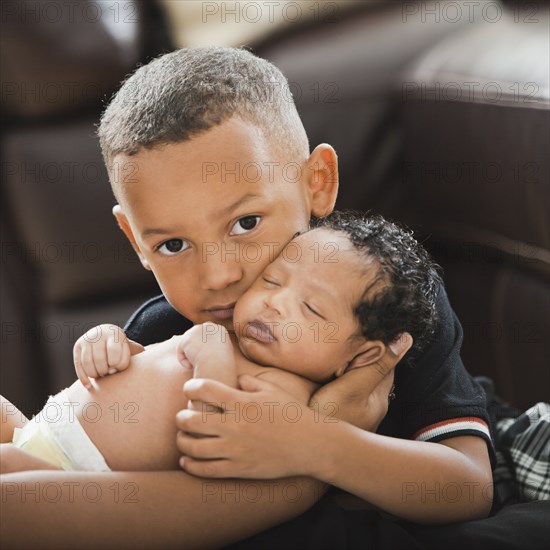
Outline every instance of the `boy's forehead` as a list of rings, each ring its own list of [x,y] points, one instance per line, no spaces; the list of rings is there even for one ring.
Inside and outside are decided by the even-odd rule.
[[[141,147],[135,155],[129,156],[122,153],[116,156],[123,162],[142,157],[150,157],[164,151],[163,160],[170,162],[184,162],[188,163],[209,161],[216,162],[226,161],[232,158],[241,161],[248,157],[260,157],[267,162],[281,162],[280,154],[269,138],[269,133],[267,129],[265,131],[253,124],[237,117],[233,117],[223,122],[197,134],[184,141],[162,142],[145,147]]]
[[[239,217],[251,215],[269,216],[270,228],[279,227],[288,239],[285,233],[306,227],[311,213],[304,181],[295,177],[279,160],[273,160],[268,145],[259,138],[255,128],[240,122],[228,122],[188,141],[158,146],[150,149],[143,149],[133,156],[119,155],[115,159],[112,179],[118,187],[115,193],[134,230],[141,235],[177,234],[192,239],[199,239],[198,231],[207,229],[212,232],[207,238],[217,238],[213,232],[224,230]],[[232,141],[232,136],[240,139]]]
[[[276,185],[283,185],[296,182],[300,164],[285,161],[264,135],[261,130],[252,124],[234,117],[221,124],[186,141],[174,143],[160,144],[150,148],[142,148],[136,155],[117,154],[112,161],[111,180],[117,197],[124,195],[129,201],[136,192],[141,192],[145,186],[154,187],[157,193],[168,193],[170,186],[191,182],[200,187],[204,195],[209,192],[218,193],[220,186],[239,185],[239,192],[244,185],[252,186],[257,183]]]

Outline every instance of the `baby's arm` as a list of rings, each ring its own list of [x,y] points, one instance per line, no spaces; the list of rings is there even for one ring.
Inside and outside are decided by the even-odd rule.
[[[191,376],[191,372],[183,368],[177,358],[177,347],[181,335],[159,344],[131,357],[130,367],[115,375],[96,379],[89,391],[78,380],[69,389],[69,399],[74,408],[74,413],[84,429],[102,454],[110,468],[114,470],[164,470],[177,468],[179,455],[175,445],[177,430],[175,424],[175,414],[187,405],[181,387]]]
[[[176,446],[177,427],[175,422],[176,414],[188,405],[182,390],[183,384],[193,376],[213,378],[236,388],[236,368],[232,345],[224,328],[210,323],[193,327],[182,336],[178,336],[149,348],[143,352],[131,357],[129,367],[116,375],[96,379],[91,389],[87,390],[77,381],[69,390],[70,401],[75,403],[74,408],[76,416],[89,436],[102,454],[112,470],[155,470],[178,469],[179,455]]]

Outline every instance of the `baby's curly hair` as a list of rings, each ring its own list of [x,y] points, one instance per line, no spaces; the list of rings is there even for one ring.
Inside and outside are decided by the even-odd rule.
[[[360,324],[362,337],[372,340],[379,340],[387,345],[396,339],[399,334],[406,331],[413,337],[414,343],[407,356],[409,362],[420,354],[432,340],[437,328],[436,299],[441,280],[437,266],[422,245],[416,241],[412,234],[380,216],[369,216],[363,213],[346,211],[333,213],[326,217],[312,220],[312,228],[328,228],[345,234],[358,252],[378,267],[377,275],[364,291],[361,299],[354,309],[354,313]]]

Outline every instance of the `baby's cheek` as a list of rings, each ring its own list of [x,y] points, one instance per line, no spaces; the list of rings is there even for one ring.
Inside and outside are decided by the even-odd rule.
[[[235,306],[233,317],[234,323],[239,323],[244,324],[247,320],[251,320],[250,316],[253,311],[255,301],[253,292],[249,290],[239,298]]]

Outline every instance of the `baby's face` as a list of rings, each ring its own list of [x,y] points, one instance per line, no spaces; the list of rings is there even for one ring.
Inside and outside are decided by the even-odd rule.
[[[234,325],[241,350],[246,357],[259,364],[285,369],[315,381],[323,382],[335,374],[343,371],[354,355],[361,338],[352,338],[359,333],[359,326],[352,311],[369,282],[370,274],[347,238],[343,234],[321,228],[307,232],[292,240],[275,260],[265,268],[262,274],[236,304],[234,316]]]

